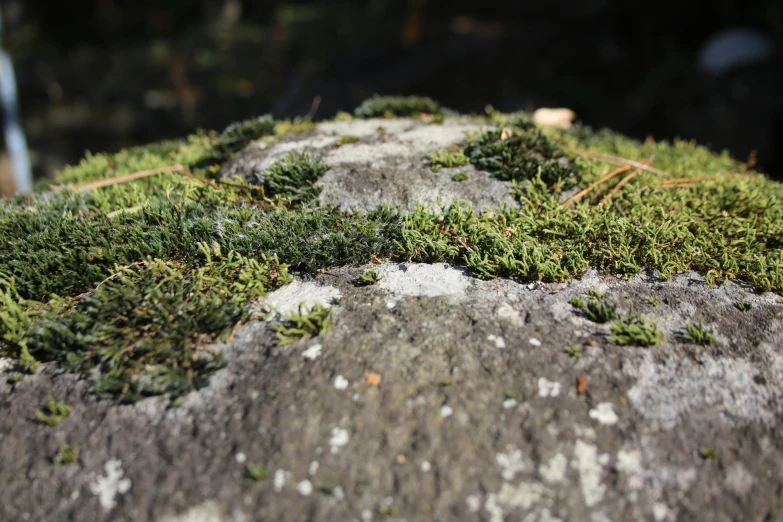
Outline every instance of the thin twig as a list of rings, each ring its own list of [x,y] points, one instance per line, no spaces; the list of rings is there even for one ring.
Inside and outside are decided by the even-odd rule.
[[[638,174],[641,170],[641,168],[635,168],[631,173],[620,181],[599,203],[598,206],[602,206],[604,204],[615,194],[621,189],[624,184],[625,184]],[[653,154],[646,159],[641,163],[648,165],[654,160],[656,154]]]
[[[604,176],[586,188],[576,194],[562,203],[562,206],[566,206],[573,202],[578,200],[591,191],[597,186],[606,181],[632,168],[630,165],[626,165],[615,170]]]
[[[95,288],[82,293],[72,298],[67,299],[73,300],[77,300],[98,290],[101,285],[110,280],[121,274],[125,271],[135,266],[142,265],[146,267],[150,265],[148,261],[139,261],[123,267],[117,272],[109,276],[103,280],[98,283]]]
[[[76,191],[85,191],[128,182],[144,178],[163,173],[172,173],[184,176],[201,182],[209,185],[216,189],[218,188],[211,180],[195,175],[188,171],[186,166],[177,164],[175,165],[131,173],[111,178],[99,180],[81,185],[74,186],[69,188]],[[56,186],[55,190],[62,190],[65,186]]]
[[[634,167],[669,178],[672,176],[666,172],[644,164],[644,163],[612,155],[588,151],[572,148],[568,148],[568,150],[576,154],[596,159],[601,159],[617,165],[627,165]]]

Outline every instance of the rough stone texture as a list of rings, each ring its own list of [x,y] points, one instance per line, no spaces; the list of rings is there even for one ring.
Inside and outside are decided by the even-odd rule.
[[[500,202],[510,205],[517,205],[506,193],[511,184],[496,179],[470,165],[456,168],[444,168],[436,173],[430,169],[429,154],[437,149],[465,142],[467,133],[481,131],[483,127],[467,120],[450,122],[446,125],[428,124],[412,119],[371,119],[320,124],[315,130],[292,136],[273,144],[258,142],[240,153],[222,169],[223,176],[238,174],[251,181],[255,172],[259,173],[276,161],[292,153],[305,152],[319,155],[331,168],[315,185],[322,187],[320,203],[333,203],[345,210],[370,210],[382,204],[399,205],[411,211],[420,202],[436,210],[438,198],[446,205],[454,199],[470,201],[477,208],[496,205]],[[340,136],[357,136],[359,142],[336,145]],[[459,182],[452,179],[456,172],[468,173],[468,180]]]
[[[437,264],[373,265],[384,278],[373,286],[357,286],[356,279],[366,267],[342,268],[297,281],[267,296],[264,304],[281,312],[303,303],[333,305],[335,327],[325,335],[279,347],[269,321],[243,325],[222,349],[229,363],[203,388],[173,405],[165,396],[122,406],[91,396],[86,382],[46,364],[39,373],[14,384],[9,361],[0,359],[0,521],[300,521],[435,520],[556,522],[569,520],[608,521],[783,521],[783,436],[779,427],[783,406],[783,307],[772,294],[757,294],[737,282],[710,289],[698,273],[681,274],[666,282],[642,275],[629,281],[594,274],[562,284],[521,284],[508,280],[478,281],[460,268]],[[477,205],[498,203],[508,186],[467,169],[472,181],[452,183],[450,168],[431,174],[425,157],[433,148],[447,146],[473,127],[468,122],[449,130],[402,119],[330,123],[275,145],[256,145],[240,154],[225,171],[248,174],[293,150],[313,150],[333,166],[323,179],[322,201],[368,209],[383,201],[411,208],[416,199],[432,202],[438,197],[468,197]],[[609,342],[610,326],[592,323],[568,302],[594,287],[607,293],[624,315],[631,306],[658,322],[666,341],[654,348],[621,347]],[[51,394],[74,408],[71,415],[54,428],[36,421],[35,413]],[[681,337],[687,323],[701,320],[716,333],[716,342],[707,348],[689,344]],[[58,466],[51,461],[63,443],[79,445],[77,463]],[[246,466],[263,463],[269,474],[263,481],[248,481]],[[338,135],[358,135],[359,142],[336,147]],[[742,313],[733,306],[740,299],[753,303],[752,311]],[[364,381],[370,371],[383,377],[377,387]],[[577,343],[583,350],[573,358],[563,348]],[[577,393],[578,377],[586,379],[586,394]],[[700,450],[710,448],[716,457],[704,459]]]
[[[229,363],[206,388],[188,395],[179,407],[169,408],[165,398],[149,399],[130,406],[117,406],[87,394],[85,383],[48,365],[43,372],[12,385],[5,368],[0,386],[0,520],[298,521],[303,520],[598,520],[780,520],[783,512],[783,440],[780,436],[783,312],[774,295],[757,295],[734,283],[711,290],[697,273],[680,275],[666,283],[642,276],[626,281],[589,274],[564,285],[520,284],[506,280],[480,281],[446,265],[386,264],[375,267],[385,278],[369,288],[354,285],[363,268],[339,269],[270,293],[266,302],[329,302],[339,295],[332,332],[279,348],[268,323],[256,322],[241,328],[224,349]],[[631,303],[658,322],[667,340],[656,348],[619,347],[608,342],[609,327],[587,321],[568,301],[592,287],[600,288],[626,312]],[[34,413],[51,393],[74,408],[72,415],[53,429],[35,421]],[[678,339],[686,322],[702,320],[719,334],[714,346],[697,348]],[[76,465],[52,465],[51,460],[63,442],[79,444],[80,454]],[[270,475],[263,481],[246,483],[246,463],[264,463]],[[577,359],[567,355],[564,346],[594,341]],[[743,314],[732,305],[740,297],[755,305]],[[368,371],[383,375],[379,387],[364,382]],[[587,377],[587,394],[577,395],[576,378]],[[701,447],[715,448],[715,459],[701,458]],[[651,295],[661,300],[658,307],[647,304]]]

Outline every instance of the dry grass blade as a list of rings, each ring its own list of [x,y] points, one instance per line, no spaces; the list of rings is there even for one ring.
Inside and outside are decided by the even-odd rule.
[[[576,194],[562,203],[562,206],[566,206],[570,204],[575,201],[577,201],[590,192],[596,187],[602,183],[632,168],[630,165],[626,165],[615,170],[604,176],[586,188]]]
[[[99,180],[81,185],[71,187],[72,190],[79,191],[88,191],[94,189],[128,182],[163,173],[172,173],[181,175],[201,182],[209,185],[217,189],[217,186],[210,180],[195,175],[189,172],[185,166],[181,165],[172,165],[170,166],[136,172],[111,178]],[[64,186],[59,186],[55,188],[60,191]]]
[[[621,189],[624,184],[625,184],[638,174],[643,169],[639,168],[636,168],[618,183],[599,203],[598,205],[601,206],[606,203],[609,199]],[[654,153],[641,163],[648,165],[654,160],[655,156]]]
[[[572,148],[568,148],[569,151],[579,155],[594,159],[600,159],[618,165],[625,165],[637,168],[669,178],[671,178],[671,174],[640,162],[607,154],[593,152]]]

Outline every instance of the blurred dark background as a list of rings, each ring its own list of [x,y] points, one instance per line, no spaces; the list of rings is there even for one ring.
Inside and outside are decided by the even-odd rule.
[[[197,128],[219,129],[232,121],[270,112],[277,118],[306,115],[320,96],[316,119],[332,117],[337,110],[350,110],[371,94],[425,94],[460,112],[483,112],[486,103],[504,111],[550,106],[572,107],[580,120],[595,127],[609,127],[636,137],[690,138],[718,150],[727,148],[742,161],[755,149],[759,168],[780,179],[783,171],[783,7],[781,0],[695,2],[664,0],[640,4],[623,0],[369,0],[365,1],[203,0],[2,0],[5,50],[10,53],[16,69],[22,123],[28,138],[36,177],[49,176],[64,164],[79,160],[85,150],[102,151],[188,134]],[[740,27],[746,39],[714,43],[710,55],[710,39]]]

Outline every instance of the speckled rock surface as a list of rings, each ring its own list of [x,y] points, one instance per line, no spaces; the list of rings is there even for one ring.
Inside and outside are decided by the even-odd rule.
[[[222,349],[229,364],[212,378],[210,385],[173,404],[164,396],[122,406],[94,397],[83,380],[48,363],[36,374],[14,383],[9,362],[0,358],[0,521],[294,521],[616,521],[783,521],[783,379],[783,308],[775,294],[758,294],[738,282],[710,288],[698,273],[681,274],[665,282],[646,275],[627,280],[592,273],[563,284],[520,283],[502,279],[482,282],[457,266],[385,263],[366,267],[338,268],[314,277],[302,276],[264,298],[268,307],[282,312],[303,303],[332,306],[334,327],[323,335],[280,347],[272,330],[273,318],[244,325]],[[308,133],[244,150],[223,172],[248,175],[291,151],[310,150],[333,167],[322,179],[322,202],[369,210],[382,202],[413,208],[416,202],[465,197],[479,207],[505,201],[507,185],[467,167],[431,172],[426,155],[435,148],[447,147],[478,127],[468,122],[438,128],[407,119],[328,123]],[[665,340],[651,349],[610,343],[610,325],[591,322],[569,301],[593,288],[604,291],[623,317],[632,308],[657,321]],[[56,428],[35,419],[50,394],[74,409]],[[717,338],[709,347],[690,344],[684,337],[685,325],[702,320]],[[56,466],[51,461],[64,443],[79,445],[76,463]],[[372,267],[384,278],[372,286],[357,286],[358,275]],[[268,473],[262,480],[248,480],[247,464],[262,464]],[[336,139],[350,133],[360,141],[337,146]],[[468,182],[452,182],[454,171],[469,172]],[[745,313],[734,306],[740,299],[754,305]],[[578,344],[579,356],[564,349]]]
[[[455,119],[447,125],[429,125],[413,119],[368,119],[320,124],[314,131],[292,136],[273,144],[257,143],[238,154],[222,170],[224,176],[238,174],[250,180],[255,172],[261,172],[275,161],[292,153],[305,152],[319,155],[331,169],[315,184],[322,188],[320,202],[335,204],[344,210],[371,210],[383,204],[396,205],[412,210],[418,202],[437,210],[439,198],[446,205],[454,199],[470,201],[478,210],[484,206],[496,206],[500,202],[516,206],[516,201],[506,194],[511,183],[500,181],[470,165],[452,168],[443,168],[438,173],[431,170],[429,152],[466,142],[466,133],[476,133],[486,128],[466,120]],[[353,136],[359,139],[356,143],[337,144],[340,136]],[[453,181],[453,175],[464,171],[469,177],[464,181]]]

